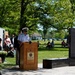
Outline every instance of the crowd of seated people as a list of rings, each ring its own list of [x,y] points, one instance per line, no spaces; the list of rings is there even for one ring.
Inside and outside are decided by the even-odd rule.
[[[52,42],[48,41],[46,48],[48,48],[49,49],[54,47],[54,40],[50,41]],[[64,40],[61,42],[61,46],[64,47],[68,47],[68,43]]]

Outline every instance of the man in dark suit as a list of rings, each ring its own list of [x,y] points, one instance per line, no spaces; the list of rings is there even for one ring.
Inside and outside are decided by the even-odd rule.
[[[15,34],[13,34],[11,38],[10,37],[12,45],[14,46],[14,44]]]
[[[20,30],[17,36],[15,36],[14,41],[14,47],[16,51],[16,65],[19,65],[20,67],[20,61],[19,58],[20,60],[20,56],[19,53],[20,55],[20,50],[18,40],[17,41],[19,34],[20,36],[21,32]]]

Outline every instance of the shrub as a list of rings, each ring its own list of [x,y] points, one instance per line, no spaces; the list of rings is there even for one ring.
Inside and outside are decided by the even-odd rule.
[[[5,51],[0,51],[0,56],[2,60],[2,64],[3,63],[7,54],[7,52]]]

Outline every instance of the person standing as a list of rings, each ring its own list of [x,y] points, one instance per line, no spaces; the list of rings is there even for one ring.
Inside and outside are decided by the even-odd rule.
[[[14,35],[13,33],[10,39],[11,40],[11,44],[10,48],[11,50],[14,54],[15,55],[14,43],[15,36],[15,32]]]
[[[21,33],[18,37],[18,41],[20,45],[25,42],[29,42],[30,40],[30,38],[27,32],[28,32],[28,28],[26,27],[24,28],[22,28],[22,35]]]
[[[26,42],[30,42],[30,38],[27,32],[28,32],[28,28],[26,27],[24,28],[22,28],[22,33],[18,35],[18,40],[17,38],[19,46],[19,48],[22,44],[22,43]],[[19,67],[20,65],[20,49],[19,51]]]
[[[14,44],[15,34],[12,34],[12,37],[10,38],[11,40],[11,42],[14,48]]]
[[[16,51],[16,65],[19,65],[19,54],[20,50],[18,40],[18,36],[21,34],[21,30],[20,32],[19,30],[18,35],[15,36],[14,41],[14,48]]]

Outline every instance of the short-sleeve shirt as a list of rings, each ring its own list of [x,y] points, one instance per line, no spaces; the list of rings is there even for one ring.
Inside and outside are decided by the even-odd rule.
[[[30,40],[30,38],[28,34],[26,34],[26,35],[22,33],[23,34],[21,34],[18,36],[18,40],[22,42],[29,42]]]

